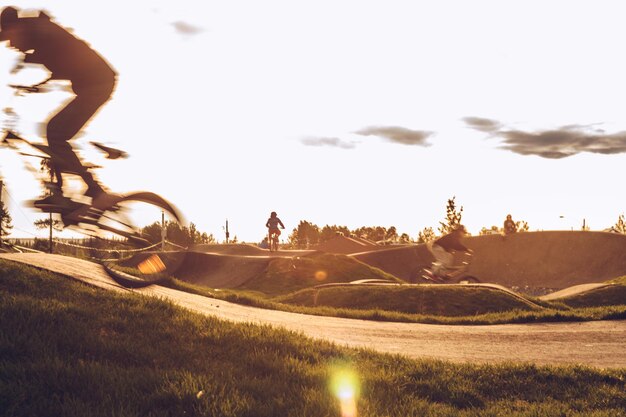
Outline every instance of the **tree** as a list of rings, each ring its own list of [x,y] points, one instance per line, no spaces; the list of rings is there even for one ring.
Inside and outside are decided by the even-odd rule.
[[[376,242],[383,241],[386,239],[387,231],[386,227],[377,226],[375,227],[360,227],[352,232],[358,237],[367,239]]]
[[[201,235],[201,243],[206,244],[211,244],[216,242],[216,240],[213,235],[214,234],[208,234],[208,236],[206,232],[203,232]]]
[[[620,214],[616,223],[613,227],[612,229],[616,232],[622,234],[626,234],[626,221],[624,217],[624,214]]]
[[[427,227],[418,233],[418,243],[424,244],[432,241],[435,240],[435,235],[434,231],[432,227]]]
[[[9,213],[4,204],[4,202],[0,201],[0,248],[2,245],[2,238],[9,235],[12,228],[13,228],[12,223],[12,219]],[[1,193],[1,188],[0,191]]]
[[[339,234],[346,236],[350,236],[351,234],[350,230],[345,226],[329,225],[325,225],[320,232],[319,239],[319,243],[324,242],[334,238]]]
[[[62,231],[64,226],[61,220],[53,219],[51,213],[48,218],[44,219],[39,219],[34,222],[34,226],[38,229],[48,229],[50,232],[50,237],[45,244],[45,250],[51,253],[53,248],[52,239],[52,230]]]
[[[447,234],[454,230],[457,226],[461,225],[463,206],[461,206],[457,211],[455,199],[455,195],[450,199],[448,199],[446,210],[446,217],[444,222],[440,222],[439,232],[443,235]]]
[[[529,226],[527,222],[522,220],[516,222],[517,232],[525,232],[529,231]]]
[[[398,239],[398,234],[397,230],[395,226],[391,226],[390,228],[386,230],[384,239],[387,241],[396,242]]]
[[[289,235],[288,239],[291,244],[299,248],[305,248],[310,245],[314,245],[319,242],[320,234],[320,230],[318,226],[311,223],[307,221],[301,220],[297,228],[293,229],[291,235]]]
[[[33,222],[34,226],[38,229],[45,229],[50,227],[51,225],[54,230],[58,231],[62,231],[63,229],[63,224],[60,220],[54,219],[51,222],[50,218],[45,218],[47,219],[39,219]]]
[[[502,234],[503,232],[503,228],[499,228],[499,227],[494,225],[489,228],[485,227],[484,227],[479,231],[479,235],[499,234]]]
[[[195,224],[191,222],[189,227],[183,226],[174,221],[166,221],[165,225],[167,240],[178,245],[185,246],[202,243],[214,243],[215,239],[212,234],[208,235],[204,233],[199,232]],[[153,244],[161,241],[161,236],[162,224],[158,221],[142,228],[141,233],[144,238]]]

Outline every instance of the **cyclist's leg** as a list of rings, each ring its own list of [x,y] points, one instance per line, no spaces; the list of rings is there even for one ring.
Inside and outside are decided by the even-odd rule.
[[[93,176],[78,158],[69,142],[79,132],[110,97],[114,87],[114,78],[108,82],[91,85],[76,83],[72,86],[77,96],[71,102],[50,119],[47,125],[46,137],[52,153],[53,164],[57,178],[61,177],[62,173],[74,173],[79,175],[88,187],[87,195],[94,197],[102,193],[103,189]]]
[[[447,267],[453,264],[454,260],[454,256],[438,245],[432,245],[431,251],[437,262],[439,262],[443,265]]]
[[[273,251],[277,250],[278,236],[277,230],[275,229],[270,229],[269,232],[269,241],[270,251]]]

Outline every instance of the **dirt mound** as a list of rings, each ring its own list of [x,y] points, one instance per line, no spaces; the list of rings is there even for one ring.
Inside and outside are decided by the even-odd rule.
[[[425,245],[408,246],[396,247],[355,254],[353,257],[371,266],[376,267],[399,278],[409,282],[415,282],[421,273],[422,269],[429,266],[434,259]]]
[[[222,254],[229,255],[252,256],[270,256],[274,257],[279,256],[302,256],[316,252],[315,250],[279,250],[276,252],[271,252],[267,249],[263,249],[257,246],[249,244],[197,244],[192,246],[188,249],[194,252]]]
[[[324,252],[338,254],[350,254],[373,250],[378,247],[375,243],[362,238],[348,237],[339,234],[338,236],[314,246],[314,249]]]
[[[167,268],[168,272],[177,278],[186,282],[213,288],[235,288],[260,275],[266,270],[272,258],[266,257],[242,256],[195,252],[168,252],[159,254]],[[147,253],[137,255],[124,262],[124,266],[135,266],[153,254]]]
[[[507,236],[491,235],[474,237],[467,240],[467,245],[475,250],[475,259],[470,268],[470,272],[486,281],[499,283],[508,286],[518,286],[564,288],[575,285],[605,281],[626,274],[626,236],[614,233],[573,231],[552,231],[548,232],[525,232]]]
[[[581,284],[601,282],[626,274],[626,236],[607,232],[569,231],[549,231],[547,232],[525,232],[507,236],[491,235],[469,237],[465,239],[466,245],[474,250],[474,258],[469,270],[472,275],[476,276],[483,282],[497,283],[509,287],[551,288],[559,289]],[[416,245],[411,247],[393,249],[355,255],[357,259],[397,276],[408,281],[414,280],[420,269],[430,264],[432,257],[424,245]]]
[[[197,244],[189,247],[189,250],[193,252],[216,253],[222,254],[252,256],[259,255],[267,255],[269,251],[250,244]]]

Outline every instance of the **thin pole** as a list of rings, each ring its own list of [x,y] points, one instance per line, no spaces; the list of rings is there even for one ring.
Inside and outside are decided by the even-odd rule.
[[[228,225],[228,221],[226,218],[226,225],[225,232],[226,240],[226,244],[230,243],[229,242],[229,232]]]
[[[162,209],[162,228],[161,235],[162,239],[161,244],[161,249],[164,253],[165,249],[166,232],[164,216],[164,212]]]
[[[52,254],[53,252],[53,244],[52,240],[53,236],[53,225],[52,212],[50,212],[49,215],[49,253]],[[53,182],[54,180],[54,174],[52,168],[50,171],[50,181]]]

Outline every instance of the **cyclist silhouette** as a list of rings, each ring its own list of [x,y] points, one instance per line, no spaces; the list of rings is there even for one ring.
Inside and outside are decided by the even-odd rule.
[[[270,218],[266,221],[266,226],[269,230],[268,231],[270,247],[271,249],[272,241],[272,237],[277,240],[281,233],[278,227],[279,224],[282,229],[286,229],[282,222],[277,216],[277,212],[271,212]]]
[[[449,269],[454,267],[455,263],[455,252],[462,252],[471,254],[473,251],[463,244],[460,240],[468,233],[463,225],[457,225],[451,232],[439,238],[433,242],[430,248],[431,252],[435,258],[441,265],[444,268]]]
[[[85,195],[92,197],[93,205],[97,205],[98,199],[106,200],[107,194],[75,153],[69,141],[74,138],[102,106],[112,95],[116,82],[116,73],[103,58],[86,43],[52,21],[48,15],[40,10],[38,17],[19,17],[17,7],[5,7],[0,15],[0,41],[8,41],[9,46],[23,53],[22,62],[18,63],[13,72],[23,69],[23,63],[43,65],[50,73],[49,78],[42,82],[32,86],[12,86],[18,88],[24,88],[32,92],[37,92],[39,87],[51,80],[69,80],[75,97],[48,120],[45,133],[48,146],[47,152],[50,157],[50,164],[57,182],[51,195],[35,202],[35,207],[59,206],[68,205],[69,199],[63,196],[63,174],[75,174],[81,177],[87,188]]]

